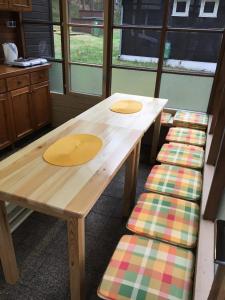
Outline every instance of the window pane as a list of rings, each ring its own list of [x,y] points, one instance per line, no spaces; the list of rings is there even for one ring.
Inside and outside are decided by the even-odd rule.
[[[212,78],[208,77],[202,77],[185,75],[169,74],[163,74],[161,82],[160,95],[161,98],[166,98],[169,100],[167,106],[168,107],[178,109],[183,109],[200,111],[205,112],[207,111],[208,104],[212,86],[213,80],[213,76]]]
[[[31,12],[23,13],[23,20],[34,20],[49,21],[49,22],[53,21],[58,22],[60,21],[59,12],[60,12],[59,7],[59,0],[53,0],[49,1],[43,0],[32,0],[32,10]]]
[[[187,6],[187,2],[185,1],[179,1],[181,2],[177,2],[177,7],[176,11],[179,12],[185,12]]]
[[[225,220],[225,189],[224,192],[223,192],[220,205],[217,216],[217,219],[220,219]]]
[[[78,28],[74,28],[74,27],[70,29],[70,58],[72,62],[76,62],[92,64],[102,64],[103,62],[103,30],[102,30],[98,28],[84,28],[86,27]]]
[[[51,67],[49,71],[50,87],[50,91],[58,93],[63,93],[63,78],[62,63],[54,62],[52,64],[51,62]]]
[[[53,22],[60,22],[60,13],[59,0],[52,0],[51,2],[52,14],[52,18]]]
[[[113,68],[112,71],[112,87],[111,92],[112,94],[118,92],[146,96],[153,97],[154,95],[155,86],[156,78],[156,72],[144,71],[131,70],[117,69]]]
[[[61,37],[61,30],[60,26],[55,25],[53,26],[54,36],[54,55],[56,59],[62,59],[62,54]]]
[[[88,24],[92,25],[95,24],[95,25],[99,24],[99,25],[103,24],[104,14],[104,0],[88,0],[90,1],[84,0],[67,0],[68,2],[68,7],[69,21],[70,23],[79,24]]]
[[[153,31],[147,30],[141,30],[125,29],[121,30],[116,28],[113,33],[113,65],[124,65],[138,67],[157,68],[159,54],[160,36],[160,32]]]
[[[61,40],[60,35],[61,37],[60,27],[56,26],[43,25],[39,24],[24,24],[24,32],[27,56],[32,57],[58,58],[61,58]]]
[[[164,1],[158,0],[114,0],[114,24],[121,25],[121,24],[155,26],[161,26],[163,17],[163,5]]]
[[[103,75],[102,68],[98,67],[84,66],[76,65],[72,65],[70,66],[71,74],[71,91],[79,93],[94,95],[102,95],[102,77]]]
[[[190,2],[188,0],[183,1],[179,0],[172,0],[171,3],[169,18],[169,26],[173,27],[184,28],[190,27],[191,28],[203,28],[207,29],[212,28],[225,28],[225,1],[221,0],[218,0],[219,5],[217,15],[214,17],[202,17],[203,7],[204,6],[206,11],[211,12],[215,5],[215,1],[209,2],[205,2],[207,5],[203,5],[204,1],[202,0],[190,0]],[[188,8],[187,14],[183,15],[178,11],[182,4],[178,3],[187,2]],[[176,7],[177,14],[174,14]]]
[[[221,45],[222,35],[218,33],[201,33],[197,32],[193,33],[183,32],[170,32],[167,34],[167,38],[165,46],[164,61],[164,68],[169,69],[176,70],[195,71],[215,73],[217,61]]]

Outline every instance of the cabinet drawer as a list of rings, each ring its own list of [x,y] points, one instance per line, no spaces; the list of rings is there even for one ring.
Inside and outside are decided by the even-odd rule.
[[[16,77],[7,78],[7,86],[9,91],[12,90],[13,90],[23,87],[28,86],[30,83],[29,74],[25,74],[25,75],[16,76]]]
[[[44,69],[42,70],[41,70],[31,73],[31,82],[32,84],[39,83],[44,81],[48,81],[48,69]]]
[[[0,81],[0,93],[2,93],[6,92],[6,86],[5,81],[6,80],[2,79]]]

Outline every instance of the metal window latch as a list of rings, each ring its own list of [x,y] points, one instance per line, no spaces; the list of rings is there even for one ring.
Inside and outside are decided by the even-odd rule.
[[[16,28],[16,21],[12,20],[10,20],[6,22],[7,29],[8,28]]]

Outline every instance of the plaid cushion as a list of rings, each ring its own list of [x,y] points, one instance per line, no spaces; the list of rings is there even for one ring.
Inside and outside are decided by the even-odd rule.
[[[183,111],[177,111],[174,117],[174,119],[173,124],[176,126],[187,127],[205,130],[207,127],[208,122],[208,118],[207,114],[199,112]]]
[[[172,124],[172,119],[173,121],[172,114],[164,112],[163,112],[161,116],[161,123],[164,124]]]
[[[199,212],[199,206],[192,202],[157,194],[149,193],[143,193],[140,197],[128,221],[127,228],[133,232],[147,237],[151,237],[154,239],[160,239],[179,246],[190,248],[195,247],[197,239]]]
[[[102,299],[121,300],[154,300],[158,299],[165,300],[185,300],[190,299],[190,295],[192,287],[192,283],[193,263],[194,259],[191,251],[157,241],[141,237],[125,235],[121,239],[111,259],[98,290],[98,294]]]
[[[190,129],[186,128],[175,127],[171,128],[170,128],[168,133],[166,137],[166,140],[171,142],[175,142],[189,144],[200,146],[204,146],[206,142],[206,133],[202,131],[198,130]]]
[[[167,144],[164,144],[161,149],[157,157],[158,162],[181,166],[193,168],[197,168],[198,169],[203,167],[204,159],[204,152],[203,148],[197,146],[181,144],[177,143],[171,143]]]
[[[145,185],[145,188],[150,191],[176,197],[181,198],[186,200],[195,201],[199,199],[201,195],[202,183],[202,176],[199,171],[193,170],[186,168],[169,165],[163,164],[161,165],[155,165],[152,169]]]

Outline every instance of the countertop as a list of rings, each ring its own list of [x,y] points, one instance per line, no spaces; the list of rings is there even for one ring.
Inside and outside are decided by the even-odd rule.
[[[26,68],[18,67],[13,67],[2,64],[0,66],[0,79],[23,74],[37,71],[41,69],[49,68],[51,65],[50,63],[46,63],[46,64],[39,65],[31,67],[24,67]]]

